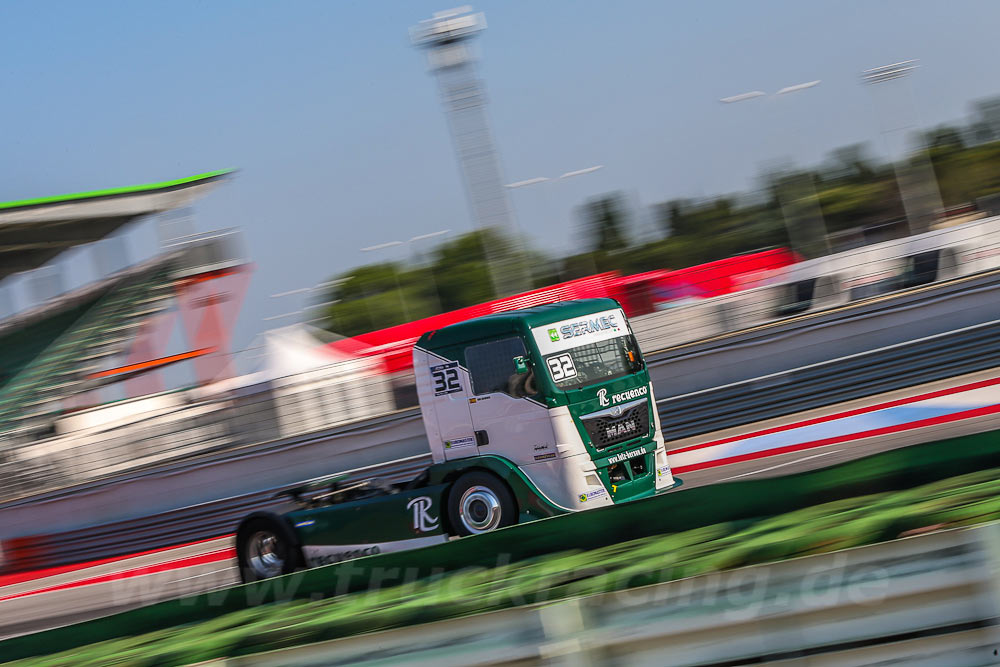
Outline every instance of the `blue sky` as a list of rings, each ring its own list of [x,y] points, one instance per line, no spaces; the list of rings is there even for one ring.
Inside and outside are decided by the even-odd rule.
[[[0,6],[5,38],[0,44],[0,77],[5,95],[0,110],[0,201],[169,179],[223,167],[239,167],[238,176],[196,206],[199,230],[240,226],[257,267],[238,329],[237,344],[244,345],[269,323],[262,318],[297,309],[302,303],[269,295],[317,283],[372,258],[357,251],[364,246],[446,228],[462,233],[471,225],[437,92],[422,55],[409,44],[408,28],[449,2],[58,2],[6,0]],[[540,247],[557,254],[578,247],[574,207],[590,196],[623,189],[639,207],[679,196],[698,196],[750,188],[761,165],[779,159],[811,164],[837,145],[870,140],[876,152],[883,151],[872,95],[859,81],[860,69],[915,57],[922,63],[911,80],[917,116],[922,125],[964,119],[971,100],[1000,93],[1000,56],[994,46],[1000,3],[986,2],[593,2],[478,2],[490,26],[478,41],[494,130],[507,182],[552,175],[597,164],[606,166],[594,174],[513,192],[516,216]],[[718,98],[751,90],[770,91],[819,78],[823,84],[793,95],[722,106]],[[148,224],[128,236],[135,256],[152,251],[153,232]]]

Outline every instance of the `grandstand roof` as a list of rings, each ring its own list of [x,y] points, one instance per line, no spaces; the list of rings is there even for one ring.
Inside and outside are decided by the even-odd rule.
[[[170,181],[0,203],[0,281],[15,273],[37,268],[74,246],[97,241],[138,217],[185,206],[212,187],[233,170],[218,170]]]

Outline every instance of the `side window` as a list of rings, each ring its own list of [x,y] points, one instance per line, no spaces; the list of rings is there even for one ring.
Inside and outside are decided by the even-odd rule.
[[[473,393],[479,395],[496,392],[508,393],[508,386],[511,378],[516,372],[513,358],[526,354],[524,343],[518,336],[471,346],[466,349],[466,362],[472,378]]]

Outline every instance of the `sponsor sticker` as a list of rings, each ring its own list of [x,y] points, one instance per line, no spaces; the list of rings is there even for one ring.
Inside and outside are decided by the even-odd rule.
[[[551,460],[556,458],[556,453],[552,452],[547,453],[538,455],[534,455],[534,460],[537,461]]]
[[[585,503],[589,500],[591,500],[607,496],[607,490],[603,488],[599,488],[580,494],[578,498],[581,503]]]
[[[337,563],[348,560],[379,554],[381,551],[378,545],[348,549],[341,551],[317,555],[309,559],[310,565],[314,567]]]
[[[592,343],[611,339],[628,334],[625,315],[621,309],[612,309],[546,325],[532,329],[533,335],[540,351],[543,356]]]
[[[300,528],[305,527],[311,526],[315,524],[315,519],[310,519],[302,521],[295,523],[295,526]]]
[[[620,330],[621,325],[617,313],[608,313],[604,314],[599,314],[588,318],[559,326],[559,334],[563,339],[577,337],[609,330],[616,332]],[[550,337],[553,330],[549,329]]]
[[[613,456],[608,459],[608,465],[627,460],[645,454],[645,449],[640,448],[638,449],[632,450],[620,453]]]
[[[475,437],[463,437],[461,438],[457,438],[450,440],[444,442],[445,449],[454,449],[471,446],[475,445]]]
[[[671,476],[671,469],[669,465],[657,467],[656,472],[657,478]]]

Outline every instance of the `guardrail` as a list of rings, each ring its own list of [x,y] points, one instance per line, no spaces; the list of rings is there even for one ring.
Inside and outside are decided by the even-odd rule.
[[[917,236],[886,241],[791,265],[782,271],[780,282],[756,287],[709,299],[695,300],[649,315],[633,318],[633,327],[645,351],[685,345],[782,320],[791,315],[820,312],[929,285],[996,269],[1000,263],[1000,216],[957,227],[937,230]]]
[[[242,518],[253,511],[277,509],[288,502],[277,497],[280,492],[301,485],[296,483],[271,488],[257,492],[218,500],[142,517],[49,534],[39,534],[0,541],[0,572],[28,571],[124,555],[231,534]],[[429,464],[429,455],[345,471],[345,475],[362,477],[377,476],[391,483],[405,482],[413,478]]]
[[[765,420],[837,403],[1000,366],[1000,319],[991,322],[888,347],[732,384],[657,401],[663,433],[669,441]]]
[[[1000,293],[1000,270],[864,301],[825,311],[808,314],[669,348],[646,355],[659,397],[664,398],[713,388],[915,340],[985,323],[997,318],[996,304]]]
[[[803,660],[825,664],[995,665],[1000,644],[1000,594],[994,574],[1000,569],[1000,525],[990,524],[970,529],[958,529],[810,557],[716,573],[634,589],[498,611],[218,661],[227,667],[256,667],[334,662],[357,665],[380,664],[389,657],[395,665],[438,663],[466,665],[545,661],[561,664],[669,665],[711,667]]]

